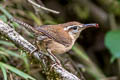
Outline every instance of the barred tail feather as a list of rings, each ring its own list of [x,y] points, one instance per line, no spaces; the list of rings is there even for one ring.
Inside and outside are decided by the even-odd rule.
[[[36,32],[36,30],[30,25],[26,23],[21,21],[14,18],[11,18],[10,20],[19,24],[23,26],[27,29],[33,32]]]

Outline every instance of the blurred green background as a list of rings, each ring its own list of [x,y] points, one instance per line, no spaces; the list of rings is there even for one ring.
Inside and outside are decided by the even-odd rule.
[[[46,7],[60,12],[60,14],[56,14],[43,10],[42,9],[33,7],[27,0],[0,0],[0,17],[4,22],[9,23],[9,18],[14,17],[33,26],[38,26],[46,24],[56,24],[63,23],[71,21],[78,21],[82,23],[98,23],[100,28],[98,29],[94,28],[90,28],[83,31],[80,36],[76,43],[73,47],[71,51],[70,50],[67,54],[57,55],[56,55],[61,61],[63,65],[66,69],[79,77],[83,77],[83,75],[86,80],[120,80],[120,58],[120,28],[119,30],[120,22],[120,0],[40,0],[33,0],[37,3],[42,5]],[[20,49],[19,49],[10,41],[6,38],[4,36],[0,35],[0,69],[1,67],[0,74],[0,80],[23,80],[28,78],[32,80],[46,80],[46,76],[41,73],[41,68],[40,70],[39,62]],[[11,23],[10,23],[15,30],[19,33],[26,39],[32,43],[33,42],[34,38],[33,34],[28,31],[24,28],[17,24],[13,22]]]

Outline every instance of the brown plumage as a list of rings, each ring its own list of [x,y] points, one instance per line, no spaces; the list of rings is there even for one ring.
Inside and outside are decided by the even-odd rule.
[[[56,41],[57,42],[58,42],[66,46],[69,46],[71,44],[72,40],[69,34],[68,35],[68,31],[64,31],[64,28],[68,26],[77,25],[81,25],[79,24],[81,23],[77,22],[73,21],[75,22],[70,22],[62,24],[54,25],[45,25],[38,27],[34,28],[38,31],[38,35],[40,31],[41,32],[50,38]]]
[[[48,37],[47,39],[43,40],[43,43],[46,43],[43,45],[47,45],[48,49],[49,47],[50,49],[53,53],[58,53],[58,54],[66,52],[71,49],[76,39],[73,40],[73,37],[72,39],[69,33],[68,35],[69,30],[66,30],[65,32],[64,28],[66,28],[68,26],[76,25],[80,25],[80,23],[76,22],[69,22],[67,23],[55,25],[45,25],[38,27],[34,28],[39,32],[37,33],[39,37],[41,35],[41,32]],[[39,34],[40,32],[40,35]]]
[[[58,42],[66,46],[69,46],[70,45],[72,41],[67,31],[63,31],[64,28],[60,27],[62,26],[53,25],[50,25],[46,26],[41,26],[34,29],[39,30],[37,31],[41,32],[50,38],[56,41],[57,42]]]

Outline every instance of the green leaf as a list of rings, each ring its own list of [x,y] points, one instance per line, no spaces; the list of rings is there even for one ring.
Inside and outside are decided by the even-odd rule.
[[[28,12],[28,13],[31,19],[32,18],[37,24],[38,25],[42,25],[42,20],[36,16],[35,15],[34,13],[30,12]]]
[[[7,22],[7,17],[5,15],[1,15],[0,18],[2,20],[5,22]]]
[[[6,10],[1,6],[3,5],[0,5],[0,9],[9,19],[12,18],[13,18],[11,14]]]
[[[4,63],[0,62],[0,66],[4,67],[9,70],[24,78],[27,79],[36,80],[36,79],[25,73],[17,69],[16,68]]]
[[[0,50],[4,52],[5,53],[7,54],[5,55],[9,55],[14,56],[18,58],[23,58],[21,56],[14,52],[4,48],[0,47]]]
[[[8,57],[9,55],[5,53],[5,52],[0,50],[0,55],[3,55]],[[1,47],[0,46],[0,48],[1,48]]]
[[[115,30],[108,32],[105,37],[105,44],[106,46],[110,51],[112,55],[112,60],[111,58],[112,61],[116,59],[116,58],[120,58],[120,30]]]
[[[27,56],[28,55],[24,52],[22,51],[21,50],[22,54],[21,56],[24,62],[26,68],[28,72],[30,71],[30,67],[29,62]]]
[[[6,56],[2,55],[1,54],[0,52],[0,58],[3,59],[4,62],[8,62],[8,58]]]
[[[7,74],[6,69],[2,66],[0,65],[2,72],[3,72],[4,80],[7,80]]]
[[[16,46],[12,43],[7,41],[0,40],[0,44],[12,47],[14,47]]]
[[[0,3],[0,11],[4,13],[5,16],[6,14],[7,18],[9,18],[10,19],[14,17],[4,8],[3,7]],[[13,22],[14,27],[18,27],[20,25],[15,22]]]

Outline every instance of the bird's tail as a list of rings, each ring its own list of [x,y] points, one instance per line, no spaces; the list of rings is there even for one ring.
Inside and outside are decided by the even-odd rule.
[[[23,26],[30,31],[35,32],[37,31],[30,25],[17,19],[13,18],[10,19],[10,20],[19,24]]]

